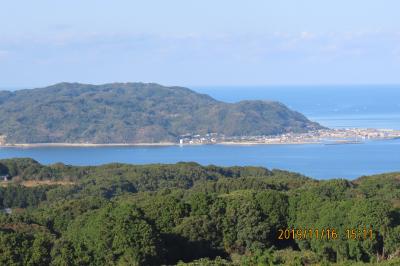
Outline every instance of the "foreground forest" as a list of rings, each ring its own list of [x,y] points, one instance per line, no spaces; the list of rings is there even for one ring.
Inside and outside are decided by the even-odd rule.
[[[31,159],[0,160],[0,176],[7,176],[9,180],[0,183],[0,211],[0,265],[375,265],[400,265],[400,172],[364,177],[351,181],[341,179],[324,181],[319,181],[294,173],[255,167],[230,167],[202,166],[195,163],[140,165],[112,164],[94,167],[78,167],[61,164],[42,165]],[[300,239],[302,235],[287,239],[279,239],[283,230],[292,228],[331,228],[330,237]],[[351,230],[368,228],[367,233],[355,236]],[[346,232],[350,228],[350,237]]]

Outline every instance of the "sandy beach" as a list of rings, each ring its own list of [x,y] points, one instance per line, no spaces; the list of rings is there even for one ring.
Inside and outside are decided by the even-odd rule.
[[[297,145],[316,144],[320,144],[323,142],[221,142],[215,144],[222,145]]]
[[[51,147],[119,147],[140,146],[173,146],[178,145],[177,143],[167,142],[161,142],[159,143],[108,143],[104,144],[92,143],[24,143],[10,144],[6,144],[0,145],[0,147],[5,147],[10,148],[8,147],[25,148],[30,148]]]
[[[12,147],[19,148],[30,148],[53,147],[127,147],[150,146],[156,147],[159,146],[189,146],[212,145],[244,145],[242,146],[251,145],[296,145],[315,144],[319,144],[322,142],[228,142],[208,143],[200,144],[202,143],[185,144],[181,145],[177,143],[167,142],[161,142],[159,143],[109,143],[105,144],[85,143],[28,143],[10,144],[6,144],[0,145],[0,148],[8,148]]]

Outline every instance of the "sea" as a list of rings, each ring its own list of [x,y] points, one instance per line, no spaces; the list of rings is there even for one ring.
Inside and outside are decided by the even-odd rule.
[[[137,164],[160,163],[173,163],[185,161],[196,162],[203,165],[238,166],[248,165],[265,167],[271,169],[280,169],[292,171],[317,179],[325,179],[340,178],[353,179],[366,175],[400,171],[400,139],[368,141],[362,144],[327,145],[321,144],[283,145],[224,145],[170,146],[150,147],[146,146],[130,147],[76,147],[0,148],[0,158],[30,157],[44,164],[50,164],[58,162],[75,165],[96,165],[115,162]],[[280,101],[292,109],[301,112],[310,119],[330,128],[367,128],[400,129],[400,85],[315,86],[209,86],[191,87],[195,91],[207,94],[218,100],[229,102],[237,102],[243,100],[267,100]]]

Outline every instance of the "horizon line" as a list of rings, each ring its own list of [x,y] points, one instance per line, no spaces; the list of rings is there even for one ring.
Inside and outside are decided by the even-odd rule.
[[[375,86],[396,87],[400,87],[400,83],[335,83],[331,83],[309,84],[301,83],[297,84],[293,83],[258,84],[206,84],[200,85],[192,84],[193,85],[182,84],[180,85],[168,83],[140,81],[126,81],[104,82],[95,82],[91,83],[75,81],[74,82],[68,81],[60,81],[62,82],[51,83],[44,85],[31,85],[27,86],[21,85],[10,86],[6,85],[0,85],[0,90],[7,90],[14,91],[18,90],[29,89],[42,88],[62,83],[75,83],[89,85],[96,85],[96,86],[109,84],[120,83],[144,83],[148,84],[152,83],[157,84],[168,87],[172,87],[176,86],[196,89],[207,88],[220,88],[224,89],[229,87],[230,88],[236,88],[236,89],[245,87],[260,88],[287,87],[348,87],[370,87]]]

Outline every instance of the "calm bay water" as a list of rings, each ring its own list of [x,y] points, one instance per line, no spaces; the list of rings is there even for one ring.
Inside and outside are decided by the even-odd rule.
[[[150,163],[173,163],[181,161],[194,161],[204,165],[212,164],[224,166],[241,165],[247,165],[262,166],[289,170],[299,172],[309,176],[322,179],[339,177],[354,178],[363,175],[400,170],[400,140],[393,140],[389,141],[375,141],[364,144],[330,145],[272,145],[238,146],[214,145],[195,146],[145,147],[124,147],[78,148],[74,147],[62,148],[6,148],[0,149],[0,158],[15,157],[30,157],[47,164],[60,161],[67,164],[80,165],[94,165],[112,162],[143,164]]]
[[[54,147],[44,148],[0,148],[0,158],[25,157],[31,157],[42,163],[48,164],[58,162],[76,165],[94,165],[115,162],[142,164],[147,163],[173,163],[181,161],[194,161],[205,165],[212,164],[225,166],[240,165],[252,165],[283,169],[294,171],[316,178],[322,179],[342,177],[351,179],[364,175],[395,171],[400,171],[400,140],[372,141],[362,144],[332,145],[315,144],[309,145],[268,145],[246,146],[229,146],[221,145],[154,147],[92,147],[86,148],[68,147],[58,148]],[[350,127],[389,128],[400,129],[400,87],[390,86],[343,87],[225,87],[213,88],[209,87],[195,88],[199,92],[206,93],[220,100],[231,102],[247,99],[265,99],[281,101],[292,108],[303,113],[313,120],[326,126],[335,128]]]

